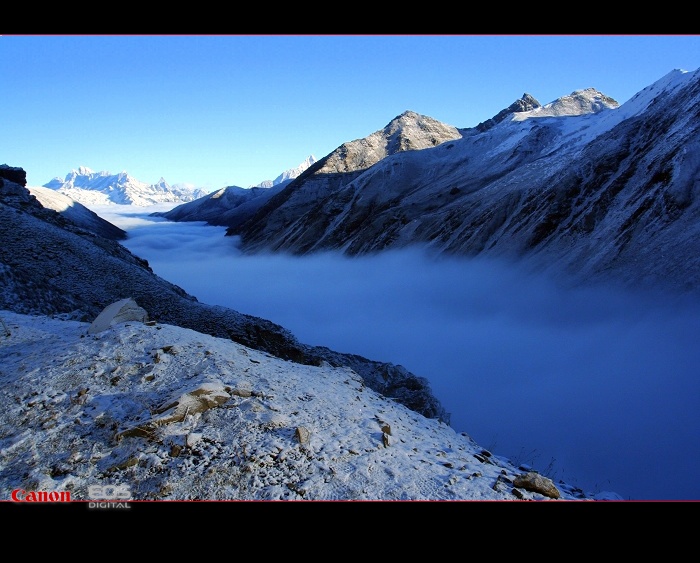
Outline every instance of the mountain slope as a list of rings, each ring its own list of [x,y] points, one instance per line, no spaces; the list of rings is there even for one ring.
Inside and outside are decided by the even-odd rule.
[[[230,186],[201,197],[193,201],[182,204],[166,212],[153,212],[152,216],[161,216],[173,221],[204,221],[211,225],[220,226],[228,226],[240,224],[249,219],[266,201],[279,192],[316,162],[315,156],[311,155],[296,168],[289,169],[279,175],[274,181],[262,182],[258,186],[247,189],[236,186]]]
[[[301,254],[331,249],[354,255],[419,244],[438,254],[525,259],[537,269],[548,269],[579,281],[611,281],[635,285],[660,285],[682,290],[700,290],[700,211],[697,198],[700,154],[700,72],[670,72],[621,106],[595,89],[580,90],[544,106],[527,94],[490,123],[440,138],[435,147],[414,143],[411,150],[387,151],[381,147],[409,146],[392,140],[385,127],[381,142],[355,142],[330,153],[272,198],[245,222],[231,225],[226,234],[239,236],[244,252],[277,251]]]
[[[293,238],[300,245],[301,253],[306,252],[329,223],[335,212],[336,205],[345,205],[341,202],[332,204],[333,209],[326,209],[323,202],[339,193],[356,178],[391,155],[424,150],[461,137],[460,131],[456,128],[411,111],[406,111],[395,118],[382,129],[364,138],[345,143],[309,168],[280,192],[261,204],[258,211],[247,220],[226,223],[232,233],[237,233],[239,229],[248,234],[248,240],[259,240],[270,234],[269,244],[260,244],[270,250],[289,250],[281,239]],[[297,219],[311,213],[322,213],[314,220],[297,222]],[[247,248],[252,249],[254,242]]]
[[[498,180],[511,173],[519,173],[523,165],[542,156],[537,150],[542,141],[554,133],[538,130],[528,137],[530,121],[521,126],[504,127],[512,121],[505,119],[504,112],[499,113],[485,131],[448,129],[439,143],[396,143],[396,131],[402,131],[401,138],[411,138],[423,133],[415,113],[405,112],[382,130],[362,140],[344,144],[299,178],[243,225],[230,225],[229,234],[241,235],[244,249],[248,251],[267,249],[302,254],[320,250],[339,249],[351,255],[432,240],[432,233],[419,237],[414,231],[421,223],[435,217],[439,223],[443,212],[466,193],[475,193],[481,200],[480,185]],[[526,93],[522,99],[510,106],[508,116],[525,115],[542,107]],[[387,146],[409,147],[414,150],[376,150]],[[406,115],[415,117],[410,121],[401,118]]]
[[[160,216],[172,221],[202,221],[215,226],[226,226],[235,225],[246,221],[269,199],[284,188],[289,182],[284,182],[271,187],[263,187],[243,188],[236,186],[230,186],[211,193],[190,202],[181,204],[168,211],[151,213],[154,216]]]
[[[125,494],[118,502],[143,501],[207,500],[309,501],[392,500],[552,501],[621,500],[614,492],[587,492],[535,472],[481,448],[471,438],[434,419],[428,419],[366,387],[361,377],[347,367],[315,366],[292,363],[235,342],[163,323],[121,322],[92,335],[87,323],[40,316],[26,316],[0,309],[4,330],[0,337],[0,499],[21,502],[39,493],[70,494],[70,501],[105,500],[103,487],[112,487],[106,499],[115,500],[115,484]]]
[[[28,187],[30,193],[37,198],[43,207],[55,210],[76,224],[105,238],[116,240],[121,240],[125,239],[127,235],[125,231],[100,217],[91,210],[67,196],[59,192],[43,187]]]

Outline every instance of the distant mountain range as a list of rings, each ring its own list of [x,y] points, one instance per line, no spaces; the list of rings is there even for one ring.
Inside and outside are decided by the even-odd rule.
[[[59,192],[84,205],[106,205],[113,204],[143,206],[147,206],[160,203],[167,203],[188,202],[204,196],[208,193],[201,189],[181,186],[170,186],[162,177],[157,184],[150,184],[134,179],[125,172],[111,175],[108,171],[96,172],[82,165],[78,170],[72,170],[62,179],[57,177],[47,183],[43,187]]]
[[[536,269],[565,274],[571,280],[614,282],[636,286],[663,286],[685,291],[700,290],[700,209],[697,196],[700,189],[700,71],[673,70],[622,104],[592,88],[576,91],[543,106],[528,93],[490,119],[472,128],[459,129],[407,110],[369,137],[345,143],[275,191],[236,193],[236,197],[224,197],[225,192],[180,205],[160,215],[175,221],[203,221],[228,228],[227,235],[239,237],[243,252],[276,251],[300,255],[333,249],[351,256],[420,244],[434,254],[493,257],[523,260]]]
[[[162,177],[157,184],[149,184],[138,180],[130,176],[125,172],[114,174],[104,171],[97,173],[82,165],[78,170],[71,170],[63,179],[57,177],[42,186],[68,197],[74,201],[88,206],[118,204],[123,205],[146,206],[162,203],[182,203],[189,202],[210,196],[205,190],[181,185],[169,185]],[[297,167],[284,171],[274,180],[263,181],[255,187],[262,188],[283,187],[314,163],[316,159],[311,155]],[[236,185],[223,190],[231,189],[234,193],[244,189]]]
[[[272,181],[268,180],[262,182],[252,187],[269,188],[288,182],[294,179],[316,162],[316,158],[312,155],[309,155],[302,163],[296,167],[285,171]]]

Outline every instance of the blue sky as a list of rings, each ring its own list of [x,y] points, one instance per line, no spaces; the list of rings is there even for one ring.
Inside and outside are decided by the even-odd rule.
[[[362,138],[378,130],[404,111],[411,110],[457,127],[474,127],[528,92],[543,105],[579,89],[593,87],[622,103],[675,68],[692,71],[700,67],[700,35],[558,35],[385,35],[290,35],[80,36],[2,35],[0,39],[0,64],[8,78],[0,83],[0,163],[25,168],[28,184],[40,186],[81,166],[113,173],[125,171],[138,180],[155,184],[162,176],[170,185],[184,183],[211,190],[230,185],[247,187],[272,178],[302,162],[311,153],[319,160],[346,141]]]

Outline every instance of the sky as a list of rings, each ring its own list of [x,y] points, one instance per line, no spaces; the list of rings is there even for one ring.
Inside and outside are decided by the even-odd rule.
[[[363,138],[380,129],[408,109],[456,127],[474,127],[528,93],[544,105],[576,90],[593,87],[621,103],[676,68],[691,71],[700,67],[700,35],[162,35],[0,35],[0,64],[6,74],[17,78],[0,83],[1,116],[0,163],[25,169],[29,186],[41,186],[82,166],[114,174],[124,171],[139,181],[189,185],[211,191],[230,185],[250,187],[297,166],[311,154],[319,160],[345,142]]]
[[[225,228],[194,223],[174,223],[148,214],[169,206],[142,208],[111,205],[92,209],[130,234],[122,244],[148,261],[156,274],[176,284],[205,303],[224,306],[276,322],[291,331],[302,342],[397,364],[429,380],[434,394],[451,414],[451,425],[491,451],[588,491],[614,491],[626,500],[700,500],[700,487],[693,477],[700,467],[700,415],[697,408],[700,392],[697,368],[700,363],[700,304],[697,299],[596,287],[565,289],[552,280],[496,261],[465,259],[433,261],[415,249],[353,259],[328,253],[305,257],[241,255],[234,237],[224,237]]]

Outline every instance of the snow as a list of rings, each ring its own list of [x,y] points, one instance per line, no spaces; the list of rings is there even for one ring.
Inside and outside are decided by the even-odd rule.
[[[576,91],[570,95],[562,97],[548,104],[541,106],[529,111],[514,113],[511,120],[516,122],[534,118],[549,117],[578,116],[583,114],[596,113],[605,109],[616,109],[619,105],[615,101],[608,98],[593,88]]]
[[[681,87],[699,73],[700,69],[693,72],[677,69],[669,73],[654,83],[640,91],[628,101],[616,108],[609,108],[596,113],[590,113],[576,116],[572,119],[562,120],[560,124],[562,128],[561,141],[553,150],[558,150],[560,146],[568,142],[576,142],[582,147],[609,131],[624,121],[642,114],[656,100],[658,96],[666,92],[671,92]],[[520,115],[515,114],[514,119],[526,119],[532,117],[538,117],[536,110]],[[540,109],[548,108],[554,104],[549,104]],[[545,111],[544,116],[548,115]]]
[[[374,392],[350,368],[294,364],[228,340],[157,322],[125,321],[89,335],[89,324],[58,317],[22,315],[0,310],[0,499],[6,500],[27,491],[70,493],[72,501],[96,500],[88,495],[95,486],[127,488],[131,500],[385,500],[567,501],[622,500],[615,492],[587,493],[487,452],[469,437],[436,420],[426,418]],[[516,480],[523,475],[548,486],[551,494],[530,490]]]
[[[129,176],[125,171],[114,175],[104,171],[97,173],[85,166],[81,166],[76,170],[72,170],[63,180],[57,177],[42,186],[58,192],[84,205],[129,204],[139,206],[144,206],[167,202],[181,203],[187,201],[192,201],[206,194],[203,190],[196,188],[190,188],[182,184],[170,187],[162,177],[157,184],[150,185]]]
[[[26,187],[40,202],[45,207],[59,212],[63,212],[76,205],[76,201],[69,197],[63,194],[51,189],[43,187]]]

